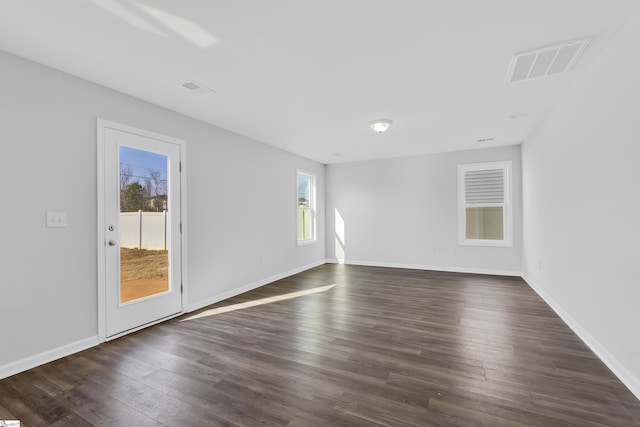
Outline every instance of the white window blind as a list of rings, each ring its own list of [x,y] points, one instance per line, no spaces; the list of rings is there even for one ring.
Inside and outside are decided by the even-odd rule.
[[[472,170],[465,171],[464,182],[464,186],[465,204],[500,204],[504,203],[504,196],[505,192],[504,183],[504,168],[498,169]]]

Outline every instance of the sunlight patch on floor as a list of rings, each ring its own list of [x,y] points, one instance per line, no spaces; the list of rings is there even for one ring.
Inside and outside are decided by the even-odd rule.
[[[196,319],[239,310],[276,302],[295,298],[327,291],[335,287],[337,285],[335,284],[325,286],[296,292],[293,292],[277,296],[260,299],[216,308],[204,311],[193,315],[181,320],[182,321],[187,321]]]

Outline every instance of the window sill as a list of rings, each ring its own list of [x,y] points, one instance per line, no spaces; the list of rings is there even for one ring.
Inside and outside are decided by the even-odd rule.
[[[459,241],[459,245],[464,246],[492,247],[513,247],[513,243],[511,241],[501,240],[483,240],[477,239],[479,240],[467,240]]]
[[[317,239],[312,239],[314,240],[298,240],[297,242],[297,246],[304,246],[308,245],[315,244],[318,242]]]

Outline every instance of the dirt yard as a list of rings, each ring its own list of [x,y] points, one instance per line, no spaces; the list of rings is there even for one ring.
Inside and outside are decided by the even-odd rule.
[[[121,302],[125,302],[162,292],[168,291],[168,251],[120,248],[121,266]]]

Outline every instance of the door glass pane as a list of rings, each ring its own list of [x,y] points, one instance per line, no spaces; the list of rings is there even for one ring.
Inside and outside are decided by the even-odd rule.
[[[504,240],[503,207],[489,207],[469,208],[466,208],[466,239]]]
[[[120,168],[120,225],[119,230],[120,252],[120,302],[123,303],[165,292],[169,290],[168,272],[169,268],[168,237],[169,214],[168,209],[168,159],[166,155],[121,146],[119,150]]]

